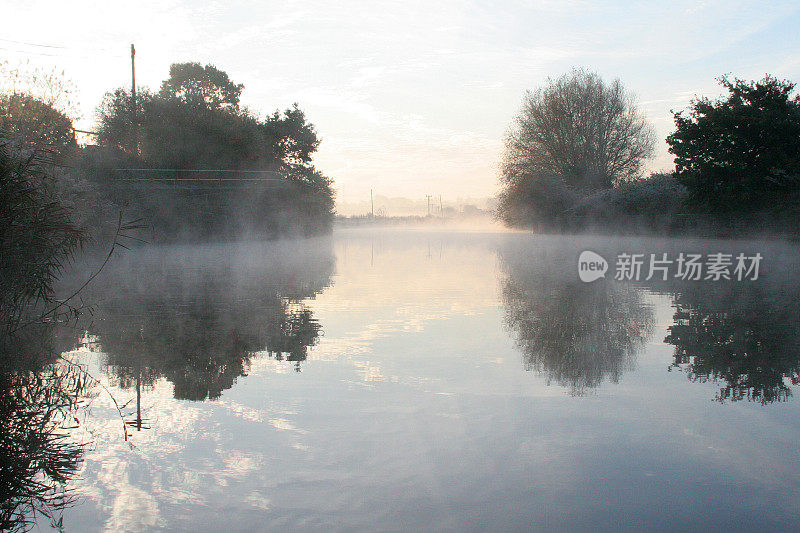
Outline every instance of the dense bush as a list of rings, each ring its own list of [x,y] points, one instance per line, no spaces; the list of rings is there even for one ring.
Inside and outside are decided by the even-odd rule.
[[[695,218],[688,213],[686,202],[688,195],[686,187],[679,183],[672,173],[655,173],[647,178],[634,181],[581,199],[571,208],[566,216],[570,226],[576,229],[602,229],[625,233],[650,232],[668,232],[687,227],[688,224],[696,222]]]
[[[514,227],[543,230],[560,230],[565,222],[565,217],[568,211],[582,195],[569,187],[561,177],[557,175],[538,173],[523,174],[520,179],[509,182],[500,194],[498,200],[498,216],[507,226]]]

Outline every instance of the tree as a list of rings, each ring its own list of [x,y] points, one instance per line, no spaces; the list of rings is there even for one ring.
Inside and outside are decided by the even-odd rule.
[[[121,87],[111,92],[106,93],[97,111],[98,122],[97,129],[97,140],[100,145],[113,148],[123,152],[127,151],[132,155],[139,140],[138,135],[141,119],[144,115],[145,108],[151,102],[153,95],[145,88],[139,89],[137,93],[135,113],[133,109],[133,100],[130,92]]]
[[[791,95],[795,85],[768,75],[760,81],[748,82],[736,78],[732,81],[723,75],[718,81],[729,92],[728,96],[713,102],[706,98],[694,99],[688,114],[674,113],[676,131],[667,138],[670,152],[675,155],[676,175],[689,190],[693,200],[716,211],[734,211],[764,207],[798,193],[800,187],[800,97]]]
[[[13,93],[0,95],[0,129],[13,136],[26,147],[38,149],[47,149],[60,153],[76,147],[76,142],[71,120],[63,113],[44,102],[28,94]]]
[[[163,82],[159,93],[162,97],[178,99],[184,103],[203,106],[213,110],[222,109],[237,111],[239,107],[239,99],[244,86],[240,84],[234,84],[225,72],[218,69],[212,65],[203,66],[196,62],[187,62],[170,65],[169,78]]]
[[[642,174],[644,160],[652,155],[654,148],[654,135],[650,126],[636,108],[634,97],[624,89],[619,79],[607,85],[597,74],[581,70],[573,70],[557,79],[549,79],[546,86],[535,91],[526,92],[522,108],[506,136],[501,178],[504,189],[501,199],[501,217],[508,221],[507,211],[525,207],[530,201],[523,193],[544,197],[538,203],[548,203],[548,192],[554,183],[564,183],[554,188],[559,197],[556,202],[562,202],[564,188],[583,194],[611,187],[616,184],[637,178]]]
[[[133,184],[128,180],[114,182],[121,188],[115,193],[119,203],[133,203],[164,235],[173,236],[186,232],[204,238],[230,236],[257,229],[263,234],[314,233],[327,230],[332,222],[333,198],[331,180],[315,169],[312,159],[320,141],[314,128],[296,104],[291,108],[262,118],[239,106],[239,96],[243,87],[232,82],[225,73],[212,66],[203,67],[196,63],[174,64],[159,93],[140,92],[134,121],[130,94],[122,89],[107,94],[99,111],[99,144],[113,149],[120,161],[116,167],[166,169],[182,178],[180,187],[152,189],[143,194],[146,180]],[[136,176],[150,177],[155,173],[139,172]],[[222,178],[226,180],[213,181],[208,178]]]
[[[299,166],[308,166],[321,141],[317,136],[314,126],[306,121],[305,115],[296,102],[291,108],[285,110],[282,114],[276,111],[265,121],[262,127],[266,136],[272,140],[274,153],[288,165]]]
[[[75,87],[61,72],[19,67],[11,68],[7,62],[0,62],[0,129],[7,135],[13,137],[17,144],[29,148],[44,150],[62,155],[72,152],[77,146],[71,117],[76,116],[77,108],[72,99]]]
[[[598,189],[611,187],[614,183],[631,180],[641,175],[643,161],[653,153],[654,140],[651,128],[636,108],[633,96],[625,91],[618,79],[607,85],[597,74],[578,69],[555,80],[550,79],[547,86],[534,92],[527,91],[521,111],[507,136],[504,166],[504,178],[512,179],[526,173],[545,174],[561,176],[569,186],[579,189]]]

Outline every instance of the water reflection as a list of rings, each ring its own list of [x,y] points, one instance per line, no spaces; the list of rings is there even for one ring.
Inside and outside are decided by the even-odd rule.
[[[788,400],[792,394],[790,386],[800,384],[800,295],[797,282],[733,283],[701,283],[685,287],[675,295],[674,324],[670,326],[665,342],[675,346],[673,367],[683,369],[692,382],[718,382],[722,385],[714,398],[720,402],[746,399],[764,404]]]
[[[338,236],[336,286],[329,286],[334,262],[326,245],[146,248],[124,257],[86,295],[96,306],[83,340],[84,350],[68,357],[84,362],[118,400],[129,428],[154,428],[122,438],[118,413],[109,395],[97,393],[83,429],[93,436],[74,485],[83,502],[65,513],[66,528],[80,531],[158,529],[225,530],[290,530],[337,524],[343,529],[368,529],[378,522],[390,529],[485,529],[499,523],[522,529],[611,529],[629,515],[632,529],[677,529],[761,525],[771,530],[796,520],[798,420],[793,405],[733,403],[722,407],[708,401],[720,387],[731,388],[727,398],[786,399],[797,378],[797,284],[790,275],[778,281],[774,271],[752,284],[580,282],[572,266],[583,248],[614,255],[583,237],[477,236],[357,233]],[[662,250],[663,243],[625,243],[618,250]],[[665,370],[672,364],[704,386]],[[598,485],[615,496],[596,504]],[[221,396],[218,401],[190,402],[174,398],[206,399]]]
[[[653,311],[644,301],[642,291],[630,285],[602,280],[592,283],[582,283],[571,268],[566,270],[565,265],[575,265],[578,251],[570,249],[551,248],[537,253],[521,253],[507,249],[501,255],[503,266],[502,297],[506,312],[506,324],[516,335],[518,346],[522,352],[525,369],[542,373],[548,380],[569,388],[572,395],[581,395],[607,381],[617,383],[624,372],[634,369],[637,354],[644,345],[653,327]]]
[[[653,328],[653,311],[645,302],[651,292],[669,295],[675,310],[664,342],[675,347],[670,369],[682,369],[690,381],[720,383],[716,401],[748,400],[765,404],[790,399],[792,386],[800,383],[800,281],[797,274],[797,256],[793,249],[776,243],[646,241],[617,243],[543,237],[501,249],[502,297],[506,313],[505,323],[514,332],[526,369],[542,373],[548,380],[569,388],[573,395],[580,395],[606,381],[617,382],[624,373],[632,369]],[[579,253],[585,249],[598,250],[603,257],[614,258],[619,252],[667,252],[674,255],[688,245],[693,251],[763,252],[766,258],[765,269],[757,281],[682,281],[674,279],[632,282],[603,279],[588,284],[579,281],[574,270]]]
[[[163,376],[174,385],[174,398],[198,401],[219,398],[223,391],[231,388],[239,377],[247,375],[252,357],[262,352],[276,359],[294,362],[297,372],[309,349],[317,342],[321,329],[312,312],[300,301],[312,297],[329,284],[334,265],[330,245],[320,240],[318,245],[292,251],[287,244],[255,245],[251,249],[245,245],[192,248],[181,251],[158,249],[139,251],[132,259],[118,263],[106,279],[91,290],[91,298],[100,302],[89,330],[99,336],[111,373],[122,388],[136,388],[138,398],[142,386],[151,386]]]
[[[22,531],[32,528],[37,521],[43,517],[54,527],[61,528],[61,511],[75,501],[68,483],[74,478],[83,456],[84,446],[69,434],[78,423],[77,414],[89,386],[85,374],[79,367],[58,361],[54,356],[50,343],[52,331],[47,327],[35,325],[28,328],[15,338],[4,334],[0,340],[0,460],[0,531]]]

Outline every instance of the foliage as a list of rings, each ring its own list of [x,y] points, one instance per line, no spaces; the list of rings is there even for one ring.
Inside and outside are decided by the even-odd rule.
[[[546,86],[533,92],[527,92],[520,112],[507,136],[503,174],[504,181],[511,181],[527,173],[560,175],[571,188],[591,190],[610,187],[613,183],[625,181],[638,177],[641,173],[643,160],[651,155],[654,141],[651,129],[636,107],[633,97],[625,91],[619,79],[607,85],[597,74],[579,70],[574,70],[554,80],[550,78]]]
[[[693,199],[716,212],[755,210],[776,203],[782,204],[785,196],[800,191],[800,96],[791,96],[794,87],[793,83],[768,76],[759,81],[751,82],[723,77],[719,81],[728,92],[728,96],[712,102],[705,97],[692,101],[688,115],[674,113],[676,131],[667,138],[671,153],[675,155],[676,173],[678,178],[689,190]]]
[[[27,147],[33,149],[48,149],[61,153],[65,153],[77,147],[71,120],[63,113],[44,102],[28,94],[18,93],[0,94],[0,129],[15,137]]]
[[[527,217],[535,223],[543,221],[556,222],[570,196],[577,197],[640,177],[643,161],[653,153],[654,139],[652,130],[636,107],[634,97],[625,90],[618,79],[608,85],[597,74],[581,70],[573,70],[557,79],[548,79],[547,86],[526,93],[522,108],[506,136],[501,173],[502,190],[499,217],[509,224],[522,225]]]
[[[577,202],[569,211],[567,219],[571,228],[578,229],[602,228],[627,233],[648,232],[652,231],[666,233],[683,228],[689,223],[697,222],[687,213],[687,189],[678,182],[673,173],[655,173],[646,178],[633,181],[586,197]]]
[[[0,63],[0,75],[7,76],[0,85],[0,128],[4,139],[12,139],[16,150],[36,151],[39,166],[47,169],[49,192],[70,212],[74,224],[88,233],[99,227],[109,215],[107,211],[108,203],[103,200],[100,190],[74,165],[80,154],[71,117],[77,112],[72,99],[73,87],[63,74],[32,69],[11,69]]]
[[[579,198],[580,194],[569,187],[560,176],[539,173],[523,174],[519,179],[508,182],[500,194],[498,200],[498,214],[503,223],[512,227],[522,227],[543,230],[553,230],[562,229],[565,215]]]
[[[272,235],[291,233],[311,234],[329,229],[332,220],[333,194],[330,180],[313,167],[312,158],[320,142],[313,125],[307,122],[304,113],[296,106],[261,119],[238,105],[242,86],[233,84],[225,73],[211,66],[202,67],[197,63],[173,64],[168,78],[156,95],[144,90],[137,93],[136,111],[132,109],[132,96],[122,88],[107,94],[99,110],[99,144],[115,153],[92,170],[97,179],[117,178],[116,201],[137,207],[164,236],[173,237],[193,235],[200,238],[231,237],[250,232]],[[113,174],[108,167],[146,169],[139,171]]]
[[[0,94],[9,95],[28,95],[65,116],[75,118],[78,114],[78,107],[74,97],[75,91],[75,86],[65,75],[65,71],[51,70],[45,70],[31,65],[27,62],[16,67],[11,67],[7,61],[0,61]]]
[[[21,149],[15,146],[7,136],[0,136],[0,315],[3,329],[13,328],[27,307],[51,298],[54,280],[66,263],[85,241],[85,233],[73,224],[70,214],[54,193],[54,181],[41,152]]]
[[[238,110],[240,96],[244,86],[240,84],[234,84],[225,72],[218,69],[212,65],[203,66],[196,62],[171,64],[169,72],[169,78],[163,82],[159,94],[163,98],[169,100],[177,100],[184,104],[214,110]]]

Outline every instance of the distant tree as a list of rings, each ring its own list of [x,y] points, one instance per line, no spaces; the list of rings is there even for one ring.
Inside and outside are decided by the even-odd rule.
[[[141,129],[140,120],[145,116],[144,109],[151,102],[153,95],[145,88],[137,90],[136,109],[133,109],[133,100],[130,92],[123,88],[119,88],[111,92],[106,93],[97,110],[98,123],[97,128],[97,140],[100,145],[122,151],[126,151],[133,155],[135,143],[139,140],[137,131]]]
[[[525,195],[543,196],[535,203],[548,204],[548,191],[555,183],[564,182],[555,187],[556,204],[563,199],[562,188],[582,193],[603,189],[638,177],[642,174],[644,160],[652,155],[654,148],[654,135],[652,129],[638,110],[633,96],[625,90],[618,79],[608,85],[597,74],[580,70],[573,70],[557,79],[550,79],[545,87],[526,93],[522,108],[506,136],[501,178],[504,189],[501,199],[501,217],[509,221],[508,210],[523,209],[531,202]]]
[[[162,89],[155,95],[145,89],[137,92],[137,110],[133,112],[130,92],[121,88],[106,94],[98,110],[98,141],[100,145],[126,151],[130,156],[135,127],[140,150],[136,156],[153,165],[174,168],[287,170],[299,167],[312,167],[312,158],[320,143],[314,126],[307,121],[304,113],[296,104],[282,112],[276,111],[263,120],[238,107],[238,94],[243,86],[232,84],[225,73],[211,67],[183,68],[197,63],[174,65],[170,70],[173,76],[162,85]],[[225,79],[224,87],[212,88],[208,68],[215,70],[214,80]],[[188,77],[191,71],[201,77],[193,80]],[[200,94],[213,95],[201,99]]]
[[[769,75],[758,82],[746,82],[737,78],[732,81],[727,77],[719,78],[720,83],[729,93],[727,97],[713,102],[706,98],[694,99],[686,116],[682,112],[674,113],[676,131],[667,138],[670,152],[675,155],[676,175],[688,189],[692,198],[716,211],[755,209],[796,196],[800,188],[800,97],[791,95],[795,85],[788,81],[780,81]]]
[[[290,108],[285,110],[282,114],[276,111],[263,123],[262,130],[271,141],[275,155],[288,165],[297,166],[308,166],[311,162],[313,154],[321,142],[316,133],[314,126],[306,121],[305,113],[299,108],[297,102]]]
[[[218,69],[212,65],[203,66],[196,62],[187,62],[170,65],[169,78],[163,82],[159,93],[161,97],[177,99],[184,103],[203,106],[213,110],[222,109],[234,111],[238,110],[240,96],[244,86],[240,84],[234,84],[225,72]]]

